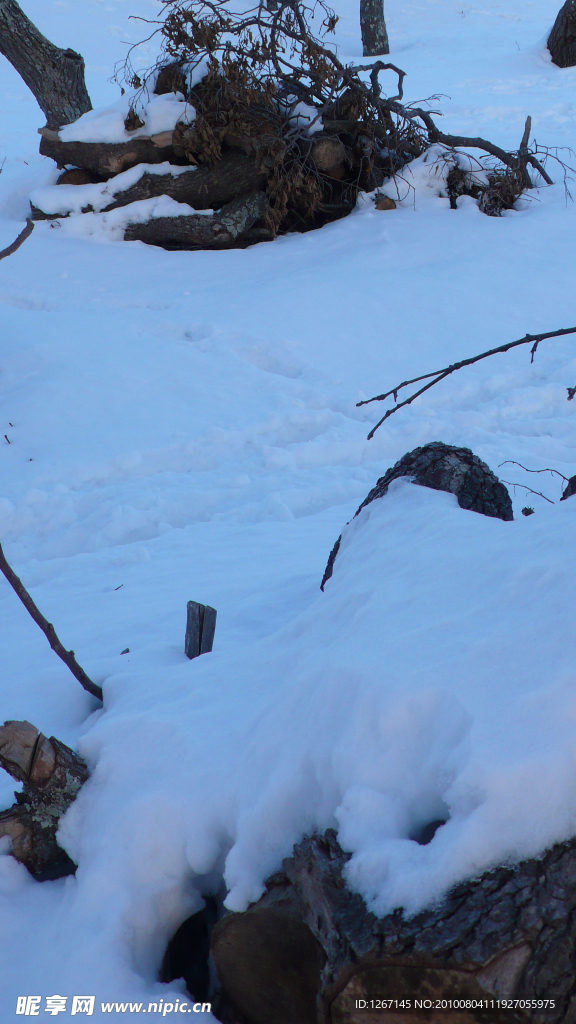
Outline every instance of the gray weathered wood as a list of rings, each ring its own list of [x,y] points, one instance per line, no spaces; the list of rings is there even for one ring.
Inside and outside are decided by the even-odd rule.
[[[230,202],[217,213],[212,215],[197,214],[184,216],[153,218],[144,223],[129,224],[125,231],[125,241],[137,240],[171,249],[222,249],[234,247],[242,238],[243,234],[255,224],[266,212],[268,201],[265,193],[257,192],[250,196]]]
[[[210,606],[205,606],[204,611],[200,649],[201,654],[212,652],[216,625],[216,621],[217,613],[215,609]]]
[[[185,653],[189,660],[212,651],[216,622],[217,613],[214,608],[190,600],[187,604],[187,621],[185,639]]]

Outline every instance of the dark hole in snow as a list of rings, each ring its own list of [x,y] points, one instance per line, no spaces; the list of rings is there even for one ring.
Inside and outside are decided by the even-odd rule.
[[[209,960],[211,934],[220,913],[217,898],[208,896],[203,909],[185,920],[178,929],[168,944],[160,972],[160,982],[167,983],[180,978],[184,979],[189,994],[198,1002],[207,1001],[211,993],[211,976]]]
[[[447,819],[436,819],[426,824],[413,832],[409,838],[420,845],[427,845],[431,842],[439,828],[446,824]]]
[[[71,875],[75,874],[77,866],[71,858],[62,850],[62,855],[57,862],[53,863],[43,871],[34,873],[34,878],[40,882],[54,880]]]

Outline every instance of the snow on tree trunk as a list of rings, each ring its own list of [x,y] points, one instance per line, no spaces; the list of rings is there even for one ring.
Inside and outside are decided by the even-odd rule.
[[[93,108],[85,85],[84,72],[85,65],[82,56],[71,49],[63,49],[56,46],[43,36],[22,10],[16,0],[0,0],[0,51],[10,62],[32,92],[46,117],[48,127],[54,129],[77,120],[81,115]]]

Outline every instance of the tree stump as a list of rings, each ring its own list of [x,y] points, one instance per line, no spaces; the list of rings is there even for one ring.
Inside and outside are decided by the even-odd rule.
[[[7,721],[0,729],[0,765],[14,778],[24,783],[23,792],[15,794],[17,802],[10,808],[0,813],[0,836],[9,836],[12,841],[11,854],[26,867],[37,880],[54,879],[74,872],[76,867],[70,858],[57,844],[56,835],[60,819],[73,801],[88,776],[87,766],[80,756],[54,737],[48,738],[27,721]]]
[[[334,829],[305,839],[267,882],[264,896],[244,913],[228,914],[214,927],[212,953],[224,994],[239,1018],[253,1024],[418,1024],[567,1024],[576,1020],[574,965],[576,954],[576,840],[557,845],[538,858],[499,868],[455,887],[440,905],[406,921],[400,909],[379,920],[368,911],[361,897],[347,889],[344,870],[350,855],[341,850]],[[498,1006],[498,1000],[518,999],[516,1006]],[[457,1007],[441,1006],[450,999]]]
[[[576,0],[566,0],[557,16],[548,40],[548,48],[554,63],[561,68],[576,66]]]
[[[486,464],[468,449],[447,445],[441,442],[432,442],[406,454],[380,478],[356,512],[354,518],[371,502],[386,495],[390,482],[401,477],[409,477],[415,484],[455,494],[461,508],[508,521],[513,520],[512,503],[507,489]],[[332,575],[341,540],[340,535],[331,551],[321,584],[321,590]]]

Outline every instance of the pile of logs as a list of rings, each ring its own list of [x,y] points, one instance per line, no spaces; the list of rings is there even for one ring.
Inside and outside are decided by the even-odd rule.
[[[272,162],[265,146],[277,143],[278,135],[266,137],[266,125],[262,124],[262,137],[227,131],[219,142],[220,155],[217,160],[197,161],[189,144],[192,128],[178,123],[173,130],[116,143],[65,141],[57,129],[41,128],[40,153],[54,160],[61,172],[57,185],[74,185],[86,192],[86,202],[80,201],[82,213],[94,212],[87,186],[105,182],[109,202],[96,212],[107,212],[146,199],[164,195],[197,211],[213,211],[197,216],[189,213],[128,223],[124,229],[125,240],[140,240],[169,249],[215,249],[241,247],[272,239],[278,231],[309,230],[350,213],[354,207],[359,189],[370,190],[380,186],[392,167],[409,161],[421,151],[419,147],[406,142],[406,152],[382,156],[389,139],[381,139],[382,147],[363,135],[360,121],[336,119],[337,110],[332,118],[324,119],[322,129],[313,134],[303,148],[302,165],[307,174],[318,194],[313,209],[303,212],[289,206],[279,226],[268,217]],[[52,197],[49,210],[32,203],[32,220],[59,219],[72,213],[63,196],[61,204]],[[126,186],[121,175],[140,164],[143,174]],[[169,170],[153,174],[148,165],[169,164]],[[160,76],[156,90],[161,92],[173,84]],[[115,189],[114,179],[121,176]]]

